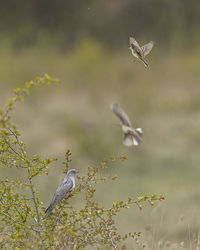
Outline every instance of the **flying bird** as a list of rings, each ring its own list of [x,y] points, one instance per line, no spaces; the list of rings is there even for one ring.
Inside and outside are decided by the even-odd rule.
[[[61,202],[65,197],[69,197],[70,193],[74,190],[75,186],[75,176],[78,171],[74,169],[70,169],[72,170],[68,170],[67,174],[63,181],[57,189],[52,200],[50,205],[49,206],[46,210],[45,212],[46,214],[44,218],[44,219],[48,217],[57,204]]]
[[[134,57],[138,58],[139,59],[144,63],[145,67],[148,67],[148,63],[146,62],[144,58],[149,54],[153,47],[154,43],[155,42],[151,41],[145,45],[141,47],[140,46],[136,40],[132,37],[130,37],[130,45],[129,49],[130,49]]]
[[[123,140],[123,144],[126,146],[130,147],[131,146],[138,146],[142,141],[143,130],[140,128],[133,128],[129,118],[128,116],[122,108],[117,104],[111,104],[111,106],[110,107],[114,114],[121,120],[122,124],[121,123],[121,128],[124,134]]]

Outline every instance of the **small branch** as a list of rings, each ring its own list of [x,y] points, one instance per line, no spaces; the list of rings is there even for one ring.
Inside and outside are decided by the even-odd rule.
[[[6,143],[11,150],[17,155],[24,160],[24,157],[18,153],[15,149],[14,150],[8,142],[6,142]]]
[[[35,191],[33,187],[32,179],[31,177],[27,179],[29,179],[29,181],[30,185],[29,185],[32,195],[32,197],[34,204],[37,216],[37,221],[39,225],[40,223],[40,217],[37,204],[36,198]],[[9,128],[8,129],[15,138],[17,142],[17,144],[18,144],[22,155],[21,155],[10,146],[9,143],[7,143],[9,147],[10,147],[13,152],[14,152],[24,160],[25,158],[25,153],[23,148],[21,144],[17,135]],[[28,168],[28,172],[29,176],[31,176],[30,165]],[[39,234],[41,237],[40,233],[40,229],[39,232]],[[22,168],[26,168],[28,167],[24,167]]]
[[[14,223],[24,226],[24,224],[17,221],[13,219],[10,215],[3,212],[0,213],[4,215],[8,218],[11,219]]]
[[[37,222],[40,223],[40,217],[37,204],[36,198],[35,191],[33,187],[32,180],[33,179],[29,178],[30,186],[29,186],[31,190],[32,194],[32,198],[34,203],[37,216]],[[30,169],[28,169],[28,172],[30,176]]]
[[[114,249],[118,249],[114,242],[113,241],[112,236],[110,236],[110,233],[109,235],[111,242],[111,243],[114,248]]]
[[[9,162],[11,168],[12,167],[17,167],[27,169],[27,167],[23,166],[19,165],[21,166],[17,166],[11,162]],[[0,160],[1,163],[6,165],[7,163],[1,159]],[[9,158],[9,160],[10,160],[10,159]]]
[[[16,139],[19,146],[22,154],[23,154],[24,157],[25,155],[24,150],[21,143],[20,142],[17,134],[13,132],[9,127],[8,129],[15,138]]]

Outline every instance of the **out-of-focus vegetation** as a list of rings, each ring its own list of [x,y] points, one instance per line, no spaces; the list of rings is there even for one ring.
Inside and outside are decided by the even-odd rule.
[[[5,37],[11,37],[13,45],[18,49],[34,44],[44,38],[49,39],[49,42],[56,43],[60,50],[69,50],[81,40],[87,37],[92,37],[103,43],[108,49],[121,49],[121,44],[126,45],[128,36],[133,35],[137,37],[141,37],[145,40],[149,38],[161,44],[163,48],[176,46],[180,48],[191,48],[191,43],[199,44],[200,2],[195,0],[176,0],[172,1],[168,0],[128,0],[124,1],[118,0],[114,0],[108,1],[104,0],[100,1],[88,0],[84,1],[80,0],[75,1],[65,0],[56,1],[50,0],[29,0],[31,1],[21,0],[20,2],[10,1],[0,1],[1,5],[0,13],[1,19],[0,27],[1,39]]]
[[[160,240],[164,244],[171,240],[170,244],[184,242],[186,248],[197,241],[200,226],[199,209],[200,202],[199,185],[199,170],[200,118],[199,114],[200,104],[199,98],[200,60],[199,32],[200,26],[200,1],[137,1],[47,1],[35,1],[15,3],[16,9],[12,8],[14,3],[2,2],[1,14],[2,20],[0,27],[2,38],[0,48],[1,65],[0,70],[0,104],[4,106],[12,89],[19,86],[24,82],[46,72],[61,79],[61,86],[51,86],[49,90],[35,91],[23,106],[18,106],[19,112],[16,121],[23,129],[24,138],[30,147],[31,154],[39,151],[43,156],[51,155],[58,158],[63,156],[67,148],[71,149],[73,156],[72,166],[79,169],[84,173],[87,165],[101,161],[104,157],[117,156],[122,153],[127,155],[128,161],[120,168],[116,167],[115,171],[121,178],[122,184],[116,183],[102,185],[97,193],[99,201],[108,202],[127,198],[133,193],[137,196],[147,192],[163,194],[167,199],[152,210],[147,208],[141,212],[130,209],[118,223],[122,232],[140,230],[145,236],[143,242],[149,240],[148,248],[155,249]],[[119,103],[128,113],[135,126],[143,127],[144,133],[144,143],[138,148],[126,148],[122,145],[121,130],[115,125],[119,122],[111,112],[108,105],[115,102]],[[128,37],[131,35],[135,36],[140,44],[154,40],[155,46],[147,59],[150,67],[147,71],[143,65],[133,59],[128,48]],[[44,203],[48,205],[51,198],[62,177],[62,165],[59,161],[48,175],[39,183]],[[145,231],[145,224],[150,224],[150,231]],[[5,176],[16,174],[12,172],[5,172]]]

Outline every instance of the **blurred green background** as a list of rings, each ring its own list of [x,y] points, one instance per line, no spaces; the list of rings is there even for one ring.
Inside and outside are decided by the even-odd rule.
[[[118,225],[121,232],[136,231],[144,231],[144,242],[148,241],[150,247],[155,250],[159,241],[184,242],[189,248],[200,231],[200,217],[199,213],[200,199],[200,80],[200,1],[190,0],[136,0],[84,1],[23,0],[19,1],[1,1],[0,15],[1,19],[0,26],[0,104],[2,108],[12,93],[12,88],[21,87],[27,81],[46,73],[61,80],[61,84],[34,90],[31,96],[26,99],[24,104],[19,104],[14,118],[20,129],[31,154],[39,153],[45,157],[55,156],[59,159],[50,172],[49,176],[37,180],[46,207],[49,203],[55,190],[62,179],[64,166],[62,163],[66,149],[70,148],[72,153],[72,167],[79,169],[83,174],[86,166],[100,163],[105,157],[127,155],[128,160],[123,163],[117,161],[108,172],[120,176],[119,180],[108,184],[100,185],[96,198],[108,207],[114,201],[142,195],[161,194],[165,196],[165,201],[152,208],[147,205],[141,212],[135,207],[125,211],[118,218]],[[109,109],[110,103],[119,103],[127,112],[134,125],[144,129],[144,141],[139,148],[127,148],[122,145],[122,133],[117,126],[119,122]],[[129,50],[129,36],[134,36],[141,45],[153,40],[155,45],[147,60],[151,67],[147,69],[141,63],[134,60]],[[145,231],[146,224],[151,226],[150,232]],[[8,170],[4,175],[14,174]]]

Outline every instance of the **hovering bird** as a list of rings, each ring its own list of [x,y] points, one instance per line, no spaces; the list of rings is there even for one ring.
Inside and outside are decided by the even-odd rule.
[[[49,206],[46,210],[45,212],[46,214],[44,218],[44,219],[48,217],[57,204],[61,202],[65,197],[69,197],[70,193],[74,190],[75,186],[75,176],[78,171],[74,169],[70,169],[72,170],[68,170],[67,174],[63,181],[57,189],[52,200],[50,205]]]
[[[141,47],[139,45],[137,41],[132,37],[130,37],[130,45],[129,49],[130,49],[134,57],[138,58],[139,59],[144,63],[145,67],[148,67],[148,64],[144,59],[150,52],[152,50],[154,43],[155,42],[151,41],[145,45]]]
[[[142,139],[143,131],[141,128],[133,128],[128,116],[121,107],[117,104],[111,104],[111,106],[110,107],[114,114],[121,120],[122,124],[121,123],[121,128],[124,134],[123,143],[124,145],[129,147],[132,146],[137,146],[141,143]]]

